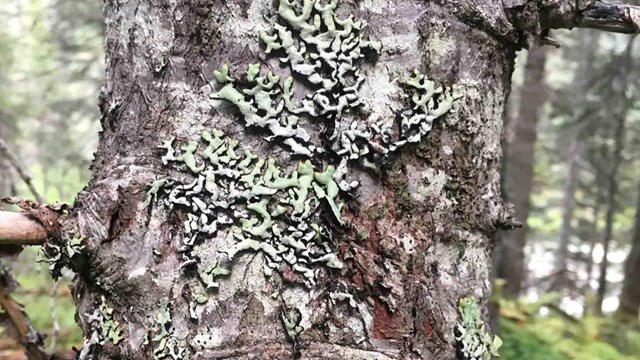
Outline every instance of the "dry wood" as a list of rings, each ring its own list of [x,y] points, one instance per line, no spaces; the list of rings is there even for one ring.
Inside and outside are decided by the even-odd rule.
[[[47,236],[47,234],[43,226],[23,213],[10,212],[6,211],[0,211],[0,245],[39,245],[43,244]]]

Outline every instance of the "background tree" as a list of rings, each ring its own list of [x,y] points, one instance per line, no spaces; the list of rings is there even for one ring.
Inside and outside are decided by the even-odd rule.
[[[533,184],[533,174],[535,145],[537,137],[537,126],[545,101],[546,89],[544,79],[546,56],[546,47],[528,52],[525,70],[525,78],[520,90],[520,102],[518,112],[519,116],[511,121],[513,131],[507,128],[508,138],[505,149],[502,172],[504,179],[505,200],[513,204],[519,218],[527,220],[531,203],[529,199]],[[496,252],[495,269],[495,276],[505,280],[505,295],[515,297],[521,294],[526,278],[525,246],[526,240],[527,225],[525,220],[521,227],[510,231],[501,232]]]

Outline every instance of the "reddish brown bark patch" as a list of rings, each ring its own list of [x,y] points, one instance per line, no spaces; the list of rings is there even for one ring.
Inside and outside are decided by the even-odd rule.
[[[387,307],[382,303],[376,300],[375,304],[373,337],[377,339],[398,339],[407,334],[406,324],[399,312],[391,313]]]

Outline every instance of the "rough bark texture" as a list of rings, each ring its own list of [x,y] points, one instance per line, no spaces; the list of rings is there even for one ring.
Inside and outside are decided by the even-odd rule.
[[[529,197],[533,184],[533,170],[535,146],[537,135],[537,125],[545,100],[545,92],[544,69],[546,57],[546,48],[539,48],[528,53],[525,71],[525,79],[522,86],[518,118],[514,120],[513,138],[507,146],[505,155],[506,159],[503,171],[506,200],[513,204],[517,215],[523,226],[512,231],[500,233],[500,242],[496,250],[496,277],[500,278],[505,280],[504,292],[506,296],[517,297],[521,293],[525,279],[526,269],[524,250],[526,242],[527,220],[530,208],[530,201]]]
[[[640,311],[640,282],[636,277],[640,272],[640,187],[639,185],[638,197],[635,216],[635,222],[634,229],[632,234],[631,243],[632,248],[625,262],[624,271],[624,277],[622,291],[619,297],[620,305],[617,311],[617,316],[624,321],[633,324],[637,323],[638,316]]]
[[[349,176],[361,178],[361,186],[345,200],[342,216],[346,225],[333,228],[334,250],[346,266],[338,271],[324,271],[312,289],[297,284],[286,274],[263,275],[263,256],[248,252],[234,260],[231,274],[194,309],[200,321],[191,320],[191,298],[203,287],[192,272],[180,270],[184,212],[144,204],[145,194],[154,178],[189,176],[162,166],[159,146],[175,135],[180,145],[199,138],[202,129],[220,128],[261,157],[275,157],[280,165],[293,170],[296,159],[285,148],[264,142],[262,134],[246,130],[235,108],[210,100],[210,73],[228,63],[231,75],[240,78],[249,64],[258,62],[278,72],[277,59],[265,56],[257,32],[272,29],[278,2],[237,0],[231,1],[112,0],[105,3],[107,59],[106,79],[100,99],[103,129],[90,183],[78,196],[72,215],[64,222],[63,237],[74,242],[63,256],[77,273],[73,293],[78,305],[78,321],[87,339],[80,359],[150,359],[155,348],[169,346],[184,358],[220,359],[289,358],[326,359],[454,359],[459,348],[453,332],[459,320],[458,301],[465,296],[475,296],[484,307],[491,291],[488,279],[493,236],[497,226],[510,225],[500,199],[499,178],[501,128],[515,50],[526,41],[522,34],[538,32],[519,20],[536,13],[536,2],[511,4],[496,0],[416,1],[341,1],[337,13],[342,19],[352,14],[368,23],[366,36],[382,41],[383,49],[376,62],[362,65],[366,80],[359,92],[366,110],[355,115],[369,119],[392,117],[401,106],[399,80],[416,67],[440,84],[459,86],[463,97],[456,102],[455,111],[437,121],[421,144],[405,148],[376,174],[353,167]],[[284,330],[283,311],[295,307],[299,312],[302,330],[293,327],[295,341]],[[329,295],[341,283],[355,300],[330,302]],[[228,246],[223,232],[205,242],[212,253]],[[97,345],[96,322],[104,323],[113,341]],[[209,337],[205,349],[192,344],[199,334]],[[307,124],[307,131],[316,139],[321,126]]]

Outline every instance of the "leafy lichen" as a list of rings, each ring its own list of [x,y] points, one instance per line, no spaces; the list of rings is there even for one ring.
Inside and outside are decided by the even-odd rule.
[[[456,339],[460,345],[460,352],[466,360],[489,360],[492,356],[499,357],[498,351],[502,344],[502,340],[497,336],[492,337],[486,330],[484,321],[482,319],[481,310],[475,297],[471,296],[462,298],[459,302],[459,310],[461,317],[461,322],[456,325]]]
[[[38,262],[44,262],[48,263],[48,270],[53,277],[57,279],[62,275],[62,269],[69,266],[72,260],[84,251],[84,240],[80,234],[74,234],[70,239],[63,239],[63,243],[59,244],[52,241],[45,242],[38,255]]]
[[[156,199],[167,207],[184,209],[185,217],[182,244],[179,251],[183,258],[182,267],[194,267],[205,289],[216,289],[219,285],[219,278],[230,274],[230,263],[242,252],[262,253],[265,262],[264,274],[269,275],[274,271],[297,274],[307,286],[314,286],[320,271],[343,268],[343,263],[334,251],[330,231],[321,225],[320,208],[342,226],[340,193],[352,191],[359,182],[347,178],[350,165],[375,166],[407,144],[420,142],[431,129],[433,121],[450,111],[459,95],[455,89],[438,85],[416,70],[405,83],[407,109],[399,113],[397,119],[382,119],[376,122],[368,121],[358,92],[365,80],[364,60],[372,59],[383,50],[381,42],[364,40],[364,23],[349,17],[342,19],[335,15],[339,0],[302,0],[300,8],[294,0],[278,0],[278,17],[272,31],[258,34],[266,53],[278,56],[281,63],[288,65],[289,74],[279,75],[262,69],[261,64],[250,64],[243,76],[232,75],[226,63],[213,73],[217,87],[210,97],[232,103],[242,115],[244,126],[257,128],[266,134],[265,139],[285,147],[293,155],[303,159],[292,173],[285,174],[274,159],[261,158],[228,137],[219,129],[203,132],[201,141],[192,140],[177,146],[173,137],[160,146],[167,151],[162,157],[163,164],[178,167],[193,180],[161,179],[154,182],[147,193],[146,206]],[[167,332],[171,318],[158,317],[159,333],[153,340],[155,358],[180,358],[182,353],[175,340]],[[204,264],[197,255],[200,245],[222,230],[226,232],[228,247],[216,258]],[[300,312],[295,308],[280,313],[288,337],[295,343],[303,329],[300,325]],[[356,300],[345,288],[331,294],[331,303],[346,301],[354,308]],[[189,308],[190,317],[197,320],[197,301],[191,301]],[[193,340],[199,348],[211,346],[203,336]],[[311,128],[316,129],[321,125],[319,135],[311,136]],[[411,248],[411,242],[403,240],[403,246]],[[313,164],[324,164],[320,170]]]
[[[169,163],[183,164],[185,169],[193,174],[195,179],[189,183],[181,183],[176,180],[162,180],[162,186],[156,181],[151,188],[149,196],[161,196],[165,205],[185,209],[188,217],[184,224],[184,236],[180,250],[184,257],[183,266],[197,266],[200,279],[207,288],[217,288],[216,278],[230,274],[222,265],[224,259],[217,260],[211,264],[199,264],[191,254],[193,248],[206,239],[215,236],[219,229],[226,228],[235,241],[232,246],[222,251],[231,262],[238,253],[249,251],[262,253],[265,257],[268,270],[289,267],[304,278],[304,282],[310,285],[315,283],[314,267],[321,265],[328,268],[341,269],[342,265],[323,236],[323,231],[319,224],[319,211],[323,203],[338,222],[342,222],[340,213],[341,205],[338,199],[338,186],[332,177],[336,169],[329,165],[324,171],[317,171],[310,161],[301,161],[293,173],[283,176],[274,159],[262,160],[247,150],[241,155],[236,152],[238,142],[227,137],[218,129],[209,132],[205,131],[201,137],[208,144],[202,151],[202,155],[197,154],[197,148],[189,147],[190,164],[197,162],[200,166],[195,169],[185,162],[185,158],[178,149],[168,148],[167,153],[177,154]]]
[[[95,338],[97,344],[104,344],[105,341],[109,341],[115,345],[119,344],[122,339],[124,339],[123,331],[118,321],[113,318],[113,308],[109,307],[107,304],[104,296],[102,296],[98,307],[94,312],[94,313],[88,316],[88,322],[90,323],[93,330],[92,334],[92,338]]]
[[[187,359],[187,350],[185,346],[173,336],[169,331],[172,325],[172,319],[169,307],[167,306],[161,308],[156,317],[155,335],[151,340],[154,346],[153,351],[153,360],[169,359],[176,360]]]

